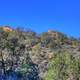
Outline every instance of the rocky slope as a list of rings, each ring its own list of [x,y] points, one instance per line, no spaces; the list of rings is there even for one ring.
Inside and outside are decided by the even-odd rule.
[[[18,28],[14,30],[8,26],[1,26],[0,29],[0,72],[3,74],[7,74],[5,73],[11,70],[20,73],[18,74],[22,74],[22,77],[18,80],[42,80],[40,79],[47,80],[79,80],[80,78],[80,72],[78,72],[80,69],[80,63],[75,61],[79,61],[80,59],[80,40],[77,39],[72,37],[68,37],[68,36],[62,33],[55,31],[50,30],[47,32],[43,32],[43,33],[39,35],[31,30],[27,29],[26,30],[22,30]],[[71,68],[71,65],[70,65],[73,61],[77,64],[73,65],[73,63]],[[60,66],[64,67],[60,71]],[[53,77],[54,75],[53,73],[57,74],[55,75],[57,76]],[[64,68],[66,65],[67,67],[67,69],[65,69]],[[61,71],[66,72],[67,73],[62,73]],[[65,56],[68,55],[68,59]],[[56,72],[58,69],[59,72],[56,73]],[[64,63],[62,65],[61,61],[62,62]],[[67,64],[67,62],[69,59],[69,61]],[[75,67],[77,68],[73,68],[73,67],[77,66]],[[55,72],[52,70],[56,70]],[[55,62],[55,64],[54,65],[54,60]],[[54,68],[54,67],[56,65],[55,69]],[[69,62],[71,63],[69,64],[68,64]],[[56,62],[57,61],[58,59],[58,62]],[[72,74],[71,72],[72,69]],[[59,62],[60,60],[61,62]],[[59,68],[58,66],[59,64]],[[51,67],[52,65],[53,67]],[[69,70],[68,68],[69,66]],[[64,69],[64,71],[62,70]],[[75,71],[73,70],[75,69]],[[48,72],[49,74],[47,74]],[[72,59],[73,58],[75,59]],[[50,73],[49,72],[50,70]]]

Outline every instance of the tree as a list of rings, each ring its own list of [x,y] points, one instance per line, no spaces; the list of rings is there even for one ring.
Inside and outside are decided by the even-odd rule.
[[[49,64],[49,68],[47,72],[45,74],[45,78],[43,79],[48,80],[79,80],[80,79],[80,75],[79,77],[80,73],[78,71],[80,68],[79,67],[80,63],[78,62],[76,62],[75,58],[73,56],[66,52],[62,53],[59,53],[55,54],[53,59],[52,60]]]

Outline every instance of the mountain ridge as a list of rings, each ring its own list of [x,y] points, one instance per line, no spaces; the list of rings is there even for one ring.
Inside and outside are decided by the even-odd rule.
[[[0,71],[4,73],[7,71],[11,70],[17,72],[21,73],[23,76],[24,74],[23,80],[25,80],[24,78],[30,78],[27,80],[59,80],[60,77],[60,80],[78,80],[80,79],[79,74],[80,76],[79,70],[80,70],[79,66],[80,64],[78,61],[80,60],[80,40],[73,37],[69,37],[63,33],[52,30],[48,30],[48,32],[44,32],[39,35],[35,32],[31,30],[27,30],[27,28],[25,31],[18,28],[14,29],[13,29],[8,26],[4,26],[0,27],[0,60]],[[74,60],[75,66],[73,63]],[[65,73],[66,75],[62,74]],[[62,66],[61,68],[59,67]],[[58,76],[57,73],[59,74]],[[79,65],[77,65],[78,63]],[[76,69],[75,67],[76,65]],[[77,70],[78,68],[78,72]],[[58,70],[58,72],[56,71]],[[72,69],[72,73],[71,71]],[[75,73],[74,71],[75,69]],[[56,74],[56,76],[54,75]],[[68,78],[67,76],[68,74]],[[68,71],[70,72],[67,72]],[[54,73],[55,71],[55,74]],[[32,74],[34,75],[31,75]],[[31,78],[33,79],[30,79]],[[71,78],[73,79],[70,79]]]

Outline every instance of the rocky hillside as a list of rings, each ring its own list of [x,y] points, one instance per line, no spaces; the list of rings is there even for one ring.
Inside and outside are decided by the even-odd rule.
[[[3,74],[8,76],[9,77],[10,74],[9,74],[11,70],[11,75],[13,71],[17,76],[17,78],[13,80],[80,80],[80,40],[73,37],[69,37],[66,35],[60,32],[59,32],[52,30],[47,31],[49,32],[44,32],[40,34],[38,34],[30,29],[22,30],[19,28],[13,29],[8,26],[1,26],[0,29],[0,71],[1,75]],[[2,80],[4,80],[3,78]],[[6,79],[8,80],[10,79]]]

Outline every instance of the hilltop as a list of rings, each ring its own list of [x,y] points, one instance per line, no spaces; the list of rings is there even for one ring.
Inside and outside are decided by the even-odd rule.
[[[31,30],[26,29],[25,31],[18,28],[14,29],[8,26],[1,26],[0,29],[0,72],[7,73],[5,72],[11,70],[17,72],[18,72],[24,75],[23,79],[21,80],[79,80],[80,78],[80,44],[80,40],[73,37],[69,37],[65,34],[57,31],[51,30],[46,31],[48,32],[44,32],[39,35],[35,32]]]

